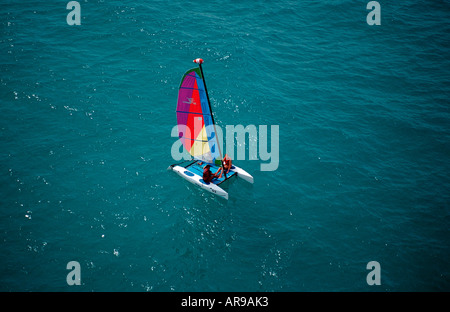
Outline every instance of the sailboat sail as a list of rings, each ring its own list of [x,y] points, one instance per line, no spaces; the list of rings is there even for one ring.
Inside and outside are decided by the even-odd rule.
[[[194,68],[189,70],[184,74],[179,87],[177,109],[176,111],[179,137],[185,149],[196,159],[212,164],[219,162],[220,164],[221,155],[215,130],[213,118],[209,104],[201,69],[199,68]]]

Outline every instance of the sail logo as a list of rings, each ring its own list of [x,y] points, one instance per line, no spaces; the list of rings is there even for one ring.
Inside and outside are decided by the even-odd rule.
[[[260,171],[274,171],[278,169],[279,163],[279,125],[270,125],[270,137],[268,132],[269,128],[267,125],[249,125],[245,127],[242,125],[226,125],[224,130],[218,125],[203,126],[201,122],[194,122],[192,130],[188,125],[177,125],[172,128],[170,136],[178,139],[173,143],[171,150],[172,157],[175,161],[186,160],[190,160],[193,155],[203,155],[204,144],[195,144],[201,141],[210,142],[212,155],[216,153],[216,143],[220,151],[224,151],[223,155],[227,154],[232,160],[247,160],[246,156],[248,155],[248,160],[261,160]],[[195,139],[196,143],[192,144],[192,149],[199,149],[189,154],[183,146],[183,142],[190,141],[191,133],[200,133],[201,135]],[[223,148],[223,142],[225,142],[225,151]],[[226,136],[224,141],[224,132]]]
[[[188,105],[192,104],[195,105],[197,104],[194,100],[193,98],[187,98],[188,101],[183,101],[184,104],[188,104]]]

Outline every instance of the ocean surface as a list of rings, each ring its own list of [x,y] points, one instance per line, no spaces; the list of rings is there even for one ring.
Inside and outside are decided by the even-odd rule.
[[[450,2],[446,0],[381,1],[381,25],[367,25],[367,1],[175,1],[133,1],[81,0],[81,25],[67,25],[67,1],[0,1],[0,254],[0,291],[315,291],[450,291]],[[271,137],[271,126],[279,125],[279,165],[275,171],[263,171],[260,166],[270,160],[249,158],[249,139],[235,146],[245,145],[247,157],[233,162],[254,175],[254,185],[239,179],[227,182],[228,202],[205,192],[166,169],[175,162],[170,151],[177,139],[170,135],[176,120],[177,91],[182,76],[198,56],[205,60],[203,68],[217,125],[268,126],[268,142]],[[79,262],[81,285],[67,285],[69,261]],[[380,285],[368,285],[369,261],[378,261]]]

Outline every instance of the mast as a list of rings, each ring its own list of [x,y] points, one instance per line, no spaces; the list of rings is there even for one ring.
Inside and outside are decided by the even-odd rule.
[[[214,128],[214,131],[217,138],[217,132],[215,126],[214,116],[213,114],[211,105],[208,92],[207,89],[204,75],[202,67],[203,59],[199,58],[198,58],[193,61],[193,62],[197,63],[199,66],[201,72],[203,83],[204,83],[205,91],[207,98],[208,104],[211,112],[211,116]],[[218,146],[219,152],[219,154],[221,158],[221,166],[223,171],[224,171],[224,170],[223,165],[223,156],[221,151],[220,144],[218,138],[217,139]],[[225,172],[223,172],[224,174],[226,180],[226,176]]]
[[[206,84],[202,67],[203,60],[201,59],[199,60],[202,60],[198,62],[201,73],[203,82],[204,83],[205,91],[207,97],[208,103],[211,113],[212,120],[215,127],[214,115],[213,117],[212,108],[210,102],[209,95],[207,89]],[[195,62],[196,62],[200,59],[196,59]]]

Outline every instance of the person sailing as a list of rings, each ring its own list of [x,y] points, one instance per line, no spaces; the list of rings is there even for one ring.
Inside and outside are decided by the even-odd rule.
[[[222,166],[213,174],[210,170],[211,165],[207,164],[203,169],[203,180],[208,183],[212,181],[214,178],[218,178],[218,179],[222,178],[223,173],[228,174],[231,169],[232,165],[232,161],[228,154],[225,154],[224,158],[222,161]],[[202,162],[198,162],[199,166],[200,165],[204,164]]]
[[[206,183],[210,183],[214,178],[218,178],[217,172],[213,174],[210,169],[210,165],[208,163],[203,169],[203,181]]]
[[[222,165],[216,173],[217,175],[220,171],[220,175],[218,176],[219,180],[221,178],[223,173],[225,173],[225,178],[231,169],[232,165],[232,161],[228,154],[225,154],[224,158],[222,161]]]

